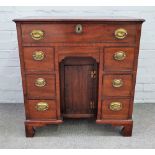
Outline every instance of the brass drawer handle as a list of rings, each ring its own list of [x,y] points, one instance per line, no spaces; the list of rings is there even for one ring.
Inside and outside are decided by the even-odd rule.
[[[44,55],[45,56],[43,51],[35,51],[33,54],[33,59],[37,61],[40,61],[44,59]]]
[[[82,33],[82,31],[83,29],[81,24],[77,24],[75,27],[75,32],[78,34]]]
[[[33,30],[30,34],[32,38],[32,39],[37,40],[41,40],[44,36],[44,32],[41,30]]]
[[[120,111],[122,108],[122,103],[120,102],[111,102],[110,104],[110,108],[109,106],[110,110],[115,111]]]
[[[44,111],[48,110],[49,106],[48,107],[48,103],[44,102],[41,102],[37,103],[35,107],[37,111]]]
[[[112,82],[113,87],[118,88],[123,86],[123,80],[121,79],[114,79]]]
[[[114,33],[116,38],[119,39],[124,39],[127,35],[127,30],[123,29],[124,28],[120,28],[114,31],[116,32]]]
[[[126,57],[126,53],[122,51],[117,51],[119,52],[114,53],[114,59],[120,61],[125,59]]]
[[[44,87],[46,84],[46,82],[44,78],[38,78],[37,80],[36,78],[35,85],[35,86],[40,87]]]

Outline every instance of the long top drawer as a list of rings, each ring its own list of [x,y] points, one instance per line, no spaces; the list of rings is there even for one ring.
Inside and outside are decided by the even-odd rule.
[[[135,43],[136,37],[136,25],[128,22],[118,23],[113,24],[111,23],[93,23],[85,22],[65,23],[43,23],[45,24],[39,23],[34,23],[24,23],[21,25],[22,31],[22,41],[25,43],[47,43],[52,42],[54,43],[59,42],[61,43],[66,42],[70,43],[75,42],[80,43],[84,42],[91,43],[100,43],[104,42],[108,43],[112,42],[113,43]]]

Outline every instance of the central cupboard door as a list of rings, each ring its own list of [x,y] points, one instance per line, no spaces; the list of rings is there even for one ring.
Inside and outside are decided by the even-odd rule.
[[[63,117],[74,118],[85,118],[92,117],[96,116],[97,104],[97,78],[98,74],[96,61],[94,59],[90,58],[81,58],[69,57],[71,58],[67,58],[61,63],[60,67],[61,75],[60,73],[61,85],[61,108],[63,116]]]

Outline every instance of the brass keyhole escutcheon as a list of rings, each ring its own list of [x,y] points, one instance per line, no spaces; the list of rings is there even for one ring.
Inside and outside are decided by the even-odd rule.
[[[82,33],[82,31],[83,29],[81,24],[77,24],[75,27],[75,32],[78,34]]]
[[[94,101],[90,101],[90,109],[95,109],[95,102]]]
[[[122,108],[122,103],[120,102],[111,102],[110,104],[110,108],[109,106],[110,110],[115,111],[120,111]]]
[[[40,40],[43,39],[44,35],[44,32],[41,30],[31,30],[33,31],[29,34],[31,35],[32,39],[36,40]]]
[[[37,103],[35,107],[37,111],[44,111],[48,110],[49,106],[48,107],[48,103],[44,102],[41,102]]]
[[[113,87],[118,88],[123,86],[123,80],[121,79],[114,79],[112,82]]]
[[[92,70],[91,72],[90,70],[90,75],[92,79],[95,79],[97,75],[97,74],[96,70]]]
[[[116,38],[119,39],[124,39],[127,35],[128,33],[126,32],[128,31],[122,28],[120,28],[114,31],[116,32],[114,33]]]
[[[126,57],[126,53],[123,51],[119,51],[115,53],[114,54],[114,59],[118,61],[124,60]]]
[[[44,59],[44,55],[45,56],[43,51],[35,51],[33,54],[33,59],[37,61],[40,61]]]
[[[35,85],[35,86],[40,87],[44,87],[46,84],[46,82],[44,78],[38,78],[37,80],[36,78]]]

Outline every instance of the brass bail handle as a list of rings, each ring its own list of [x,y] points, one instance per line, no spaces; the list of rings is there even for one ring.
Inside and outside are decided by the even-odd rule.
[[[37,111],[44,111],[48,110],[49,106],[48,103],[44,102],[40,102],[38,103],[37,103],[35,107]]]
[[[32,39],[36,40],[40,40],[43,39],[44,35],[44,32],[41,30],[31,30],[33,31],[29,34],[31,35]]]
[[[35,51],[33,54],[33,59],[37,61],[39,61],[43,60],[45,56],[43,51]]]
[[[116,38],[118,39],[122,39],[126,38],[128,33],[126,32],[128,31],[122,28],[120,28],[114,31],[116,32],[114,33]]]
[[[119,51],[115,53],[114,54],[114,59],[118,61],[124,60],[126,57],[126,53],[123,51]]]
[[[44,78],[37,78],[35,82],[35,86],[40,87],[44,87],[46,84],[46,82]]]
[[[115,111],[120,111],[122,108],[122,103],[120,102],[111,102],[110,104],[110,108],[109,106],[110,110]]]
[[[77,24],[75,27],[75,32],[78,34],[82,33],[83,29],[82,25],[81,24]]]
[[[118,88],[123,86],[123,80],[121,79],[114,79],[112,82],[113,87]]]

